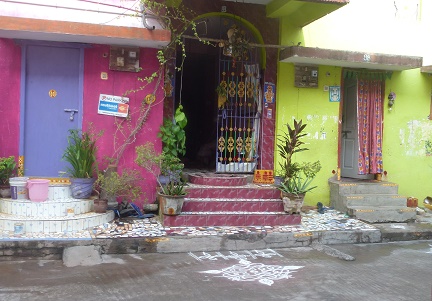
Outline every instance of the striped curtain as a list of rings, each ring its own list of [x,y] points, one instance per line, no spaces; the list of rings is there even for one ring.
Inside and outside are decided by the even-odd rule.
[[[383,171],[382,148],[383,126],[382,122],[383,118],[383,80],[358,79],[357,103],[358,125],[359,152],[358,163],[359,175],[382,173]]]

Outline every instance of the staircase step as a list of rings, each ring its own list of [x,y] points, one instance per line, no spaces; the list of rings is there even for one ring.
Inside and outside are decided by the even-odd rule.
[[[389,182],[385,182],[373,180],[353,180],[345,179],[338,181],[332,177],[329,181],[331,191],[333,188],[333,193],[337,193],[341,195],[366,194],[398,194],[398,185],[394,183]]]
[[[39,218],[46,218],[67,216],[67,211],[70,210],[75,214],[83,214],[92,211],[93,207],[93,199],[83,199],[63,198],[65,199],[49,200],[42,202],[33,202],[29,200],[21,199],[23,200],[7,199],[0,199],[0,212],[11,215]]]
[[[233,211],[237,212],[241,211],[248,212],[284,212],[283,204],[281,199],[224,199],[216,198],[218,199],[208,198],[185,198],[185,200],[182,211],[194,212],[199,211],[213,212],[218,211]]]
[[[416,208],[412,208],[404,206],[353,206],[348,208],[348,214],[351,216],[364,221],[372,223],[395,222],[409,222],[415,220],[416,216]]]
[[[81,231],[112,221],[114,218],[114,212],[110,210],[105,213],[97,213],[91,212],[83,214],[77,214],[73,216],[66,216],[60,217],[56,216],[50,217],[30,217],[13,215],[0,213],[0,229],[7,231],[14,231],[15,223],[22,223],[23,225],[24,232],[41,233],[59,233]]]
[[[297,225],[301,223],[301,215],[292,215],[282,212],[203,212],[182,212],[182,214],[175,216],[171,216],[163,215],[163,225],[167,227],[186,226],[193,226],[197,227],[202,226],[267,226],[290,225]]]
[[[407,197],[399,195],[383,194],[364,194],[358,195],[341,195],[340,197],[343,202],[347,207],[358,206],[406,206],[407,202]]]
[[[212,186],[243,186],[247,184],[248,176],[244,175],[227,174],[205,173],[190,173],[189,176],[189,182],[193,184]]]
[[[204,198],[245,199],[276,199],[280,198],[280,191],[272,185],[262,186],[253,184],[249,184],[241,186],[208,186],[192,184],[188,184],[187,189],[189,199],[190,198]]]

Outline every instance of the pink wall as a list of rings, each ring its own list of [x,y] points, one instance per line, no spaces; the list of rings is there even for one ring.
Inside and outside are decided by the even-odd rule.
[[[140,49],[140,66],[143,70],[138,73],[131,72],[113,71],[109,70],[109,46],[103,45],[94,45],[90,48],[85,49],[84,82],[84,101],[83,130],[88,129],[90,121],[96,131],[104,130],[104,134],[98,141],[98,160],[100,169],[106,168],[107,164],[105,157],[113,157],[114,147],[114,134],[117,128],[114,122],[116,117],[105,115],[97,114],[99,94],[106,94],[120,96],[129,90],[137,90],[145,84],[137,79],[149,76],[158,69],[159,64],[156,58],[156,49]],[[140,169],[145,179],[142,183],[143,189],[146,192],[147,202],[152,202],[155,200],[156,182],[152,175],[148,174],[134,163],[135,155],[135,146],[143,144],[147,141],[153,142],[158,150],[161,151],[161,144],[157,136],[162,119],[163,109],[162,99],[164,94],[159,90],[149,116],[142,129],[136,137],[136,141],[133,145],[129,145],[125,151],[119,163],[119,172],[124,168]],[[142,101],[147,94],[152,93],[156,83],[153,83],[141,91],[135,92],[128,95],[130,108],[130,112],[137,111]],[[101,72],[108,72],[108,80],[101,80]],[[140,204],[145,203],[143,199]],[[117,136],[121,139],[121,134]],[[136,120],[133,115],[132,118]]]
[[[0,134],[0,157],[14,156],[18,157],[19,147],[19,124],[20,102],[20,84],[21,62],[21,49],[12,40],[0,38],[0,121]]]
[[[90,121],[97,132],[103,130],[104,134],[98,141],[98,162],[101,169],[106,168],[107,162],[104,157],[114,157],[114,133],[117,129],[114,123],[115,117],[97,114],[99,94],[107,94],[120,96],[129,90],[138,90],[144,84],[137,79],[149,76],[158,69],[159,64],[156,58],[156,49],[140,49],[140,64],[142,71],[138,73],[130,72],[113,71],[109,70],[109,45],[94,45],[85,49],[84,62],[83,130],[88,129]],[[10,39],[0,39],[0,114],[1,118],[0,127],[0,157],[13,155],[17,157],[19,153],[20,98],[21,56],[21,48]],[[163,109],[162,99],[163,99],[162,89],[159,89],[149,116],[142,129],[136,137],[136,143],[127,147],[119,164],[119,172],[124,168],[140,169],[145,179],[142,183],[143,189],[146,193],[147,203],[155,200],[156,182],[152,175],[148,174],[134,163],[135,155],[135,146],[150,141],[154,143],[157,150],[161,151],[161,143],[157,136],[162,119]],[[131,93],[127,96],[130,100],[130,111],[135,112],[146,95],[153,92],[156,82],[140,91]],[[105,72],[109,75],[107,80],[101,80],[101,72]],[[144,199],[138,203],[144,203]]]

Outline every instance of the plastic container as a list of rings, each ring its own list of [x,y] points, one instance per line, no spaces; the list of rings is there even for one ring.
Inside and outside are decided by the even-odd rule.
[[[13,177],[15,178],[10,178],[9,181],[11,189],[11,198],[14,199],[28,199],[28,194],[27,185],[28,177]]]
[[[30,179],[27,181],[27,185],[29,192],[29,197],[32,202],[43,202],[47,200],[48,196],[49,186],[50,180],[44,179]]]

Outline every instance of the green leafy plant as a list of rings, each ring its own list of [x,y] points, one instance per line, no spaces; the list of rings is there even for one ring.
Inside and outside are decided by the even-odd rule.
[[[172,196],[182,196],[186,195],[185,185],[187,185],[183,182],[179,181],[171,181],[165,185],[164,188],[164,194]]]
[[[152,71],[151,75],[137,79],[142,83],[138,88],[125,91],[124,96],[141,91],[149,87],[154,90],[148,95],[157,95],[160,88],[164,83],[170,82],[170,73],[182,70],[186,56],[185,38],[186,33],[191,35],[205,45],[213,45],[210,41],[200,38],[197,31],[197,25],[195,21],[196,13],[186,7],[183,3],[176,1],[166,1],[140,0],[144,10],[148,15],[158,19],[163,28],[169,30],[171,34],[171,39],[169,43],[157,52],[156,56],[159,63],[158,68]],[[118,165],[119,161],[127,148],[133,145],[136,141],[137,134],[141,132],[147,120],[154,105],[144,97],[139,108],[135,108],[131,107],[127,118],[114,117],[115,130],[113,144],[114,154],[111,156],[114,160],[114,164]],[[166,138],[168,140],[172,140],[171,132],[176,138],[178,142],[177,146],[181,146],[179,153],[184,155],[185,151],[185,136],[181,129],[185,126],[186,118],[180,107],[174,117],[175,121],[165,120],[163,124],[167,130],[172,127]],[[181,53],[181,59],[179,63],[177,57],[177,53]],[[184,124],[179,130],[175,125],[180,125]],[[174,147],[169,150],[174,152]]]
[[[180,178],[180,175],[184,167],[184,165],[179,158],[169,154],[163,153],[162,154],[161,163],[160,174],[164,176],[168,176],[171,180],[176,180],[177,182]]]
[[[312,162],[304,162],[301,164],[297,162],[293,162],[293,156],[297,153],[309,150],[308,148],[302,147],[305,143],[301,140],[308,134],[304,132],[306,125],[302,123],[302,120],[298,121],[294,120],[293,126],[286,123],[287,131],[280,135],[277,140],[278,142],[277,147],[282,160],[279,164],[278,172],[283,178],[282,183],[278,187],[282,192],[296,194],[305,193],[317,187],[316,186],[310,187],[312,181],[321,168],[320,161]]]
[[[240,29],[234,24],[227,32],[228,37],[228,41],[224,42],[224,55],[232,57],[234,63],[241,60],[248,60],[249,55],[248,54],[251,47],[246,37],[245,31]]]
[[[99,172],[96,180],[93,186],[94,190],[100,198],[102,192],[104,192],[107,198],[114,197],[119,197],[126,198],[133,202],[139,200],[143,193],[139,182],[142,178],[140,174],[137,170],[129,169],[123,169],[121,174],[115,171],[108,174],[106,173]]]
[[[164,152],[160,154],[154,149],[154,144],[150,142],[146,142],[145,144],[136,147],[136,154],[135,163],[142,167],[155,177],[159,187],[161,194],[171,195],[170,193],[176,192],[174,188],[177,186],[181,186],[182,184],[180,177],[181,172],[184,166],[178,158]],[[159,176],[162,172],[166,175],[169,175],[170,177],[169,185],[163,185],[160,180]]]
[[[161,139],[163,144],[163,153],[174,157],[178,157],[180,155],[185,155],[186,151],[186,136],[184,128],[186,127],[187,123],[187,119],[185,114],[183,111],[183,106],[179,105],[175,112],[174,119],[165,118],[163,124],[160,128],[160,131],[158,135]]]
[[[63,157],[64,161],[68,162],[71,165],[67,169],[68,174],[72,177],[77,178],[92,178],[97,169],[96,154],[96,144],[97,138],[101,136],[102,132],[96,134],[91,131],[85,132],[75,129],[69,130],[68,143],[66,150],[64,152]]]
[[[222,83],[220,83],[216,88],[216,90],[215,90],[219,97],[220,96],[225,96],[226,98],[227,92],[226,85],[225,85]]]
[[[321,168],[321,163],[318,161],[311,163],[309,162],[299,165],[298,170],[292,177],[288,179],[284,179],[282,183],[278,187],[278,189],[285,193],[291,193],[296,195],[308,192],[317,187],[318,186],[314,186],[310,187],[311,183],[315,177],[317,172],[319,172]]]
[[[8,186],[9,184],[9,178],[13,177],[15,175],[16,169],[16,163],[15,158],[14,156],[10,156],[8,157],[4,157],[0,158],[0,186]]]

